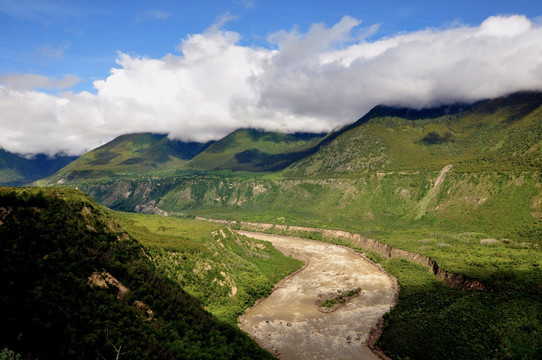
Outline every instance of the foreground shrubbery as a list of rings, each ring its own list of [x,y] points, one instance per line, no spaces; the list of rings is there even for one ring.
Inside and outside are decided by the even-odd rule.
[[[272,358],[269,354],[261,349],[238,329],[220,322],[203,310],[201,302],[188,294],[178,285],[161,275],[150,261],[139,243],[116,226],[111,216],[81,193],[73,190],[46,190],[1,188],[0,193],[0,260],[2,264],[0,278],[0,345],[29,357],[43,359],[81,359],[114,358],[119,354],[131,359],[177,359],[184,358],[205,359]],[[122,297],[115,286],[101,287],[90,287],[89,276],[97,271],[106,271],[130,290]],[[154,312],[151,321],[135,304],[142,302]]]

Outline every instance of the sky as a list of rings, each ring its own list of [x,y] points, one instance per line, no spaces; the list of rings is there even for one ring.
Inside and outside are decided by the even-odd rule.
[[[141,132],[167,133],[172,138],[188,141],[216,140],[239,128],[251,127],[271,131],[294,132],[298,131],[319,132],[329,131],[353,122],[379,104],[420,108],[455,102],[471,102],[524,90],[542,90],[542,1],[510,0],[451,1],[433,0],[403,1],[281,1],[243,0],[221,1],[162,1],[0,0],[0,148],[28,156],[38,153],[80,155],[123,134]]]

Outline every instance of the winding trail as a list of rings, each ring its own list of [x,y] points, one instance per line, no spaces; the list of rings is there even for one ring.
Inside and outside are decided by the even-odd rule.
[[[239,326],[260,344],[281,359],[379,359],[367,346],[370,330],[377,325],[380,318],[394,305],[398,290],[395,280],[376,265],[351,249],[327,243],[285,236],[239,231],[242,235],[271,242],[276,248],[286,254],[301,257],[308,262],[304,269],[281,281],[271,295],[255,305],[239,318]],[[358,287],[362,290],[359,295],[349,298],[345,305],[329,313],[322,312],[317,302]]]

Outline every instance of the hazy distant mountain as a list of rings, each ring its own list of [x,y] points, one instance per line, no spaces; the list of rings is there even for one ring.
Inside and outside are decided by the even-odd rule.
[[[49,176],[76,159],[78,157],[64,156],[60,155],[50,158],[43,154],[39,154],[32,158],[28,159],[0,148],[0,185],[9,185],[14,186],[26,184],[41,178]]]

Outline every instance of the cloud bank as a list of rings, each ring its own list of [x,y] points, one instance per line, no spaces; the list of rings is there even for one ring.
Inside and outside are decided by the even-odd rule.
[[[156,59],[119,53],[116,66],[107,78],[93,82],[96,92],[64,93],[53,95],[33,90],[29,84],[40,83],[59,87],[77,79],[68,76],[61,81],[42,78],[3,76],[0,81],[0,145],[7,150],[25,154],[42,152],[52,155],[59,152],[75,155],[85,152],[121,134],[145,131],[169,133],[172,138],[201,141],[219,138],[240,127],[252,127],[275,131],[327,131],[354,121],[378,104],[398,105],[422,108],[448,102],[469,101],[500,96],[513,91],[542,89],[542,27],[521,15],[490,17],[478,26],[459,26],[443,29],[429,29],[373,40],[367,39],[377,28],[361,29],[361,21],[347,16],[330,28],[316,23],[304,34],[295,30],[278,32],[269,36],[269,48],[257,48],[240,45],[241,35],[214,26],[201,34],[188,35],[177,47],[179,52]]]

